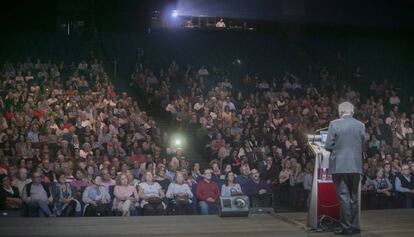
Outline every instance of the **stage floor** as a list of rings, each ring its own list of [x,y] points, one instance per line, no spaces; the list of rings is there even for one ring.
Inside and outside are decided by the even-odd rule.
[[[217,237],[230,236],[286,236],[290,237],[303,236],[334,236],[333,233],[315,233],[306,231],[306,213],[281,213],[276,215],[260,214],[255,214],[245,218],[221,218],[217,216],[170,216],[148,217],[111,217],[87,218],[0,218],[0,236],[6,236],[128,236],[213,236]],[[362,236],[414,236],[414,209],[409,210],[391,210],[363,211],[362,216]]]
[[[397,237],[414,236],[414,209],[391,209],[389,210],[376,210],[362,211],[361,216],[361,225],[362,233],[354,236],[369,236]],[[299,227],[305,231],[309,229],[306,227],[307,219],[307,213],[281,213],[278,217]],[[337,236],[332,233],[315,233],[308,231],[308,236]]]

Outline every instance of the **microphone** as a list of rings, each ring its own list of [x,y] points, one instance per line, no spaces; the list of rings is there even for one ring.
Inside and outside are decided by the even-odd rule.
[[[330,127],[325,127],[323,128],[322,128],[315,130],[315,133],[317,133],[321,131],[328,130],[329,128]]]

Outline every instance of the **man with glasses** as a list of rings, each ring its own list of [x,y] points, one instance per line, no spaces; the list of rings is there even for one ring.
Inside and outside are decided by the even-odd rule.
[[[403,207],[407,208],[411,208],[413,207],[414,197],[414,176],[411,172],[409,165],[405,164],[403,165],[402,166],[402,171],[399,175],[398,173],[395,182],[395,188],[398,193],[402,196],[403,200]]]
[[[49,189],[45,184],[41,182],[42,177],[40,172],[34,172],[32,182],[26,185],[23,190],[23,200],[25,204],[27,213],[28,216],[49,217],[52,215],[49,205],[51,205],[53,200]]]

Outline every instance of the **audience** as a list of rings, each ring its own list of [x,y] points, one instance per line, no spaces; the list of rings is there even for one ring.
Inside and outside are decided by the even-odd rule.
[[[193,209],[191,204],[192,202],[193,194],[190,188],[187,183],[184,183],[185,179],[182,173],[181,172],[177,172],[173,183],[169,184],[166,196],[170,201],[171,207],[173,214],[182,215],[188,214],[192,214],[193,213]]]
[[[8,176],[2,176],[1,179],[0,198],[0,210],[11,210],[20,209],[22,206],[22,198],[21,200],[20,194],[17,188],[16,187],[11,185],[10,177]]]
[[[200,182],[198,182],[196,190],[196,194],[198,201],[198,203],[200,210],[201,215],[214,214],[216,213],[218,209],[217,210],[218,201],[220,193],[217,183],[211,179],[213,175],[211,169],[206,169],[204,172],[203,177]]]
[[[403,205],[406,208],[412,208],[414,199],[414,176],[412,173],[412,171],[408,165],[403,165],[401,168],[402,171],[401,174],[398,174],[395,180],[395,188],[398,193],[402,197]]]
[[[367,145],[362,184],[363,208],[411,208],[413,203],[413,180],[414,165],[412,154],[414,147],[413,131],[414,112],[413,99],[405,96],[405,88],[399,89],[386,79],[372,82],[369,88],[351,87],[340,75],[335,67],[310,62],[308,75],[286,71],[275,73],[266,81],[255,68],[240,64],[230,66],[222,65],[207,64],[196,67],[195,63],[186,67],[174,61],[164,65],[150,62],[142,53],[132,76],[132,88],[139,90],[141,101],[136,101],[127,92],[119,92],[112,83],[101,62],[95,59],[69,63],[26,59],[18,63],[5,62],[0,72],[0,174],[3,178],[1,198],[2,208],[24,208],[26,216],[74,216],[84,205],[83,212],[86,216],[108,215],[120,213],[124,216],[134,215],[142,209],[144,215],[176,214],[195,214],[194,206],[198,206],[202,215],[216,213],[219,197],[244,193],[250,197],[253,207],[285,206],[297,210],[306,210],[312,185],[314,159],[307,149],[305,135],[328,125],[329,121],[336,119],[336,105],[343,100],[352,101],[358,109],[355,116],[366,124]],[[153,111],[166,111],[175,127],[190,136],[196,150],[205,161],[189,164],[185,151],[167,145],[168,133],[161,128],[151,113],[143,108]],[[355,74],[361,76],[359,64]],[[18,206],[18,195],[24,201]],[[364,80],[368,78],[364,71]]]
[[[53,208],[55,216],[65,216],[63,217],[75,216],[75,214],[81,212],[81,205],[77,198],[77,194],[73,187],[67,181],[66,183],[66,178],[65,174],[60,174],[58,177],[58,181],[51,186],[51,192],[53,199]]]
[[[24,196],[23,195],[23,190],[25,185],[31,182],[31,180],[32,179],[28,178],[28,173],[26,168],[20,168],[17,175],[16,180],[15,178],[12,182],[12,186],[17,187],[19,192],[20,197]]]
[[[141,202],[141,206],[143,209],[143,215],[161,215],[165,213],[166,205],[163,200],[165,196],[164,192],[161,186],[158,182],[154,182],[153,172],[149,171],[146,171],[144,177],[145,177],[145,181],[139,184],[139,196],[142,200]]]
[[[134,210],[139,199],[139,196],[137,191],[136,186],[130,184],[128,177],[126,174],[121,174],[118,179],[119,179],[118,184],[115,186],[114,191],[114,195],[115,197],[113,203],[113,209],[122,212],[122,216],[129,216],[130,214],[130,210]]]
[[[85,190],[83,194],[82,199],[83,203],[85,203],[84,212],[84,216],[105,216],[110,215],[111,206],[110,208],[111,197],[106,188],[102,184],[102,180],[100,176],[94,176],[91,181],[91,184]]]
[[[246,184],[246,193],[249,197],[251,201],[251,203],[250,201],[252,207],[271,207],[272,203],[271,189],[270,188],[266,181],[260,178],[260,173],[255,169],[254,168],[251,172],[252,177]]]
[[[243,193],[240,184],[234,182],[236,181],[235,175],[234,173],[230,171],[225,175],[225,179],[224,183],[221,188],[221,196],[224,197],[239,195],[242,195]]]
[[[32,182],[26,185],[23,190],[23,195],[22,199],[25,205],[27,215],[31,217],[36,217],[34,216],[43,217],[49,217],[53,215],[51,208],[53,202],[53,198],[50,191],[48,186],[42,182],[42,176],[41,172],[37,171],[32,175]]]
[[[374,199],[372,201],[374,204],[374,208],[378,208],[382,209],[391,208],[392,206],[392,193],[393,187],[390,181],[384,174],[384,169],[380,168],[379,167],[376,174],[376,178],[371,182],[373,182],[374,190],[376,191],[376,195]]]

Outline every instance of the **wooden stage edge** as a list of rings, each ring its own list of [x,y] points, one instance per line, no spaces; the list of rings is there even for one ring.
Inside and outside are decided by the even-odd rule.
[[[414,236],[414,209],[388,209],[386,210],[372,210],[362,211],[361,216],[361,227],[362,231],[359,236],[378,236],[397,237]],[[308,234],[308,236],[337,236],[332,233],[315,233],[306,225],[307,221],[307,213],[279,213],[281,214],[276,214],[279,218],[288,223],[295,225]]]
[[[306,225],[307,213],[277,213],[273,215],[267,214],[253,214],[248,217],[233,217],[221,218],[217,216],[180,216],[124,217],[101,217],[59,218],[16,218],[6,217],[0,218],[0,236],[125,236],[213,236],[217,237],[230,236],[252,236],[256,237],[267,236],[286,236],[290,237],[315,236],[334,236],[334,233],[318,233],[307,230]],[[362,233],[358,236],[390,236],[395,237],[414,236],[414,209],[400,209],[396,210],[362,211]]]

